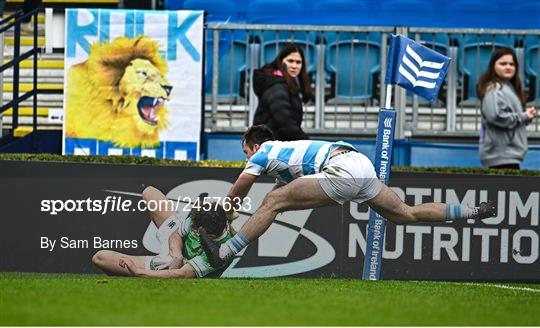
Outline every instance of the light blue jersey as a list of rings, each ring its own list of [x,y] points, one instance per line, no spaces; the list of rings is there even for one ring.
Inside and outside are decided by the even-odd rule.
[[[258,176],[264,174],[277,178],[281,183],[287,183],[297,178],[308,175],[319,173],[328,160],[331,152],[339,147],[345,147],[355,149],[351,144],[341,141],[337,142],[333,142],[310,140],[300,140],[296,141],[268,141],[263,143],[258,151],[249,159],[243,172]]]

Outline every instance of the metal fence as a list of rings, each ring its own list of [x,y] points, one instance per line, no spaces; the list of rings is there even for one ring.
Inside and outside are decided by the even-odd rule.
[[[304,107],[304,129],[311,134],[374,135],[377,124],[378,111],[385,97],[384,78],[389,35],[393,33],[401,33],[453,59],[446,79],[437,101],[432,104],[397,87],[394,99],[400,122],[397,131],[398,137],[431,136],[477,136],[480,125],[480,103],[476,97],[475,86],[478,78],[486,68],[491,53],[497,46],[509,46],[516,50],[519,63],[519,74],[527,90],[529,104],[540,105],[540,30],[498,30],[414,28],[327,26],[220,24],[207,24],[206,35],[205,91],[206,129],[210,132],[241,132],[251,123],[257,104],[257,98],[253,92],[251,77],[255,69],[273,60],[283,45],[291,41],[299,45],[304,51],[307,70],[311,77],[315,98]],[[528,128],[532,137],[540,137],[540,119],[536,119]]]
[[[11,95],[11,99],[7,104],[3,104],[3,98],[0,102],[0,114],[4,113],[7,109],[12,109],[12,117],[10,138],[14,136],[16,130],[19,125],[19,108],[21,103],[32,98],[32,131],[36,131],[38,122],[37,119],[37,88],[38,70],[37,66],[38,52],[38,37],[37,33],[39,8],[37,8],[27,13],[19,11],[3,19],[0,18],[0,47],[2,50],[0,65],[0,87],[4,93],[3,71],[12,70],[11,84],[12,86]],[[31,90],[27,90],[23,95],[19,94],[20,87],[19,83],[20,79],[20,68],[22,61],[32,57],[32,81]],[[21,25],[24,20],[32,17],[33,21],[32,45],[31,50],[21,51]],[[11,59],[4,63],[4,35],[10,29],[14,29],[14,40],[13,55]],[[0,138],[3,137],[2,125],[0,123]],[[0,121],[4,118],[0,116]]]

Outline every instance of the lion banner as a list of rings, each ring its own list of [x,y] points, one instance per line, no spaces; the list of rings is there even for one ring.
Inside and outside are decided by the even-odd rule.
[[[65,112],[63,153],[79,155],[128,155],[164,158],[198,160],[201,127],[202,87],[203,11],[165,11],[86,9],[66,9],[66,39],[64,93],[64,108]]]

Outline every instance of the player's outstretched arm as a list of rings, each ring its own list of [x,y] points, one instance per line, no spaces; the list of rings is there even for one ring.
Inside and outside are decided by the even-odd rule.
[[[243,199],[248,193],[252,186],[255,182],[257,180],[258,176],[243,172],[241,173],[231,189],[228,194],[227,197],[232,200],[236,197]]]

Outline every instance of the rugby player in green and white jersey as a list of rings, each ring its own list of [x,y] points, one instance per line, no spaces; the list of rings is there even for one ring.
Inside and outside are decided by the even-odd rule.
[[[192,209],[186,217],[173,210],[173,206],[165,206],[161,209],[149,212],[151,218],[157,227],[157,236],[161,249],[159,255],[145,256],[133,256],[109,250],[100,250],[92,258],[93,264],[109,275],[118,275],[157,278],[191,278],[208,276],[219,277],[225,268],[213,268],[208,261],[207,256],[201,248],[199,237],[197,231],[201,226],[208,232],[217,244],[222,244],[232,238],[234,231],[230,226],[225,212],[220,205],[212,204],[210,210],[205,210],[201,207]],[[167,202],[166,196],[154,187],[147,187],[142,193],[144,201],[162,201]]]

